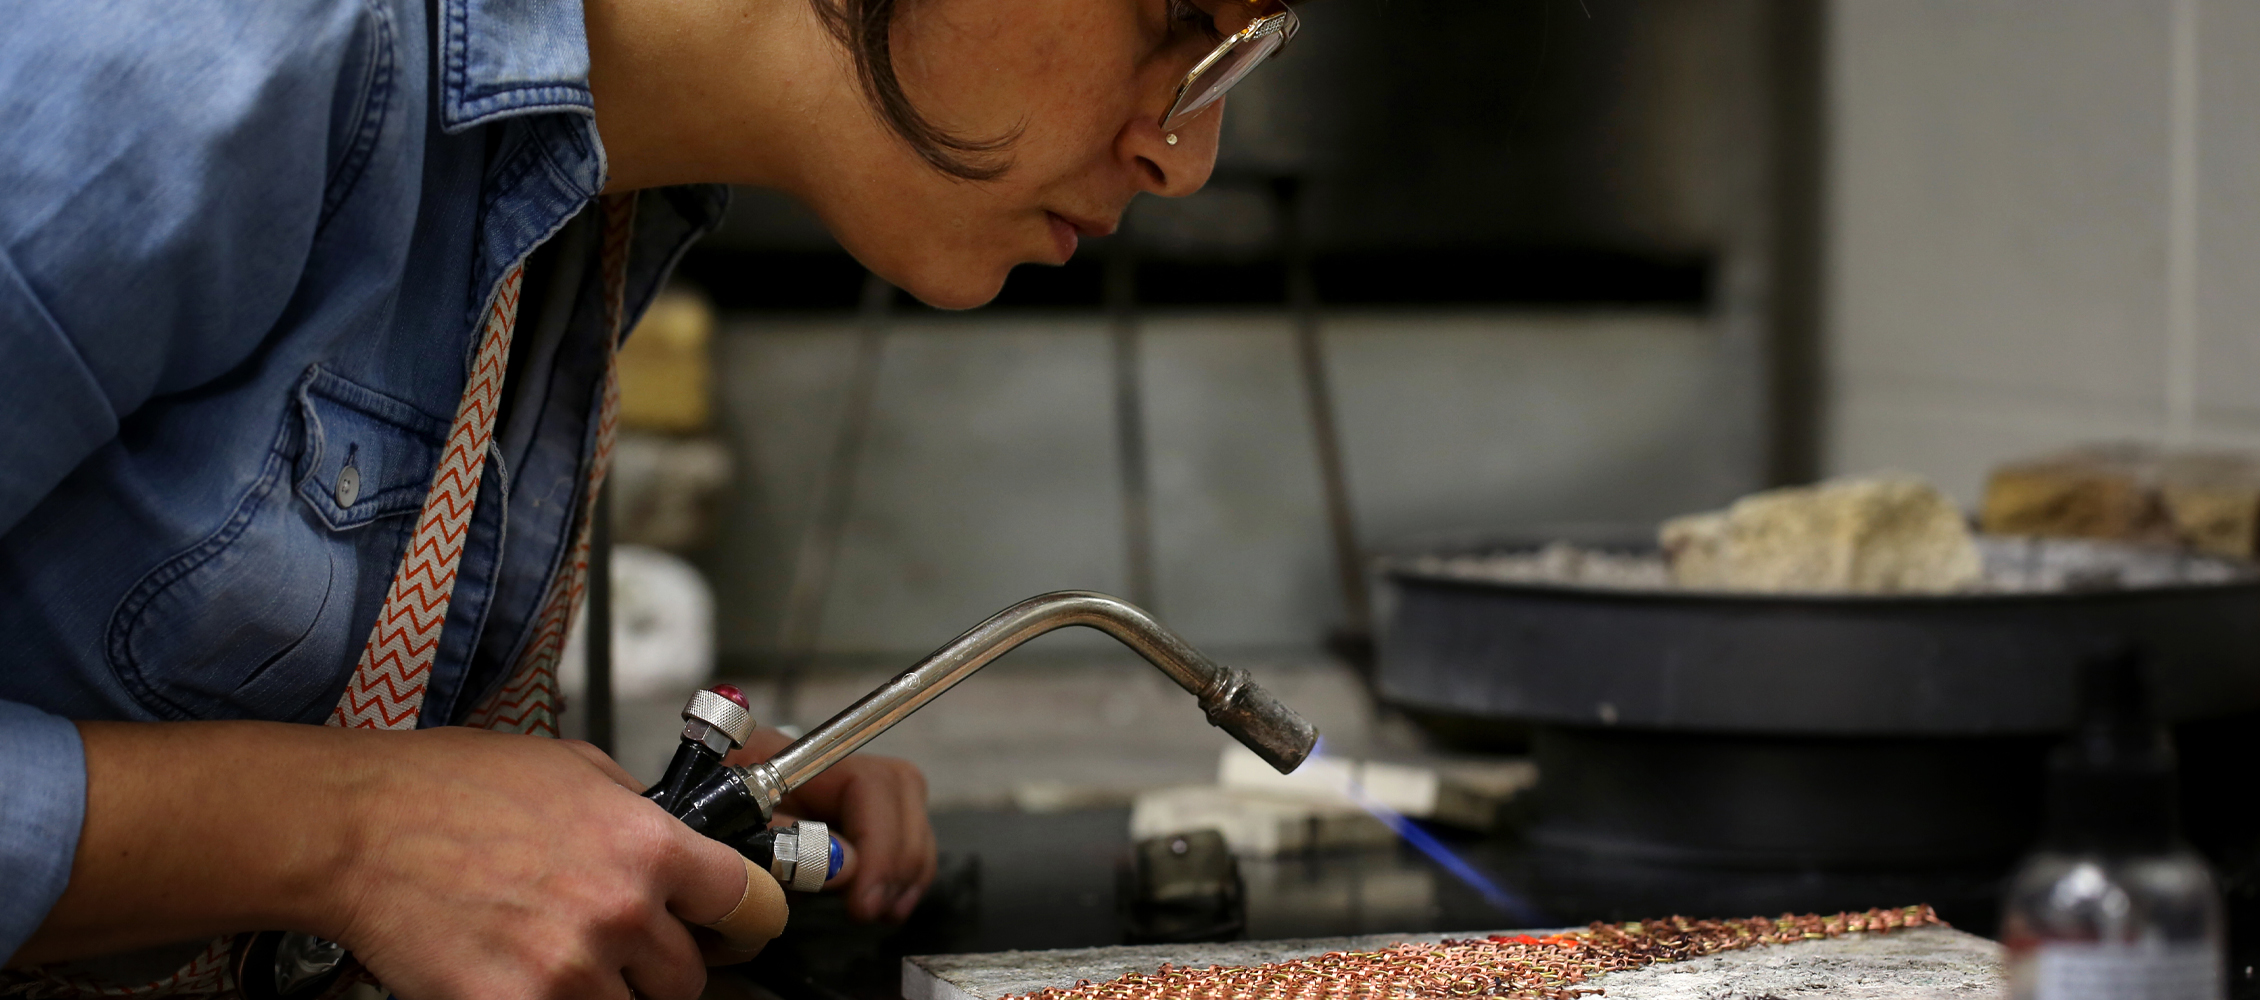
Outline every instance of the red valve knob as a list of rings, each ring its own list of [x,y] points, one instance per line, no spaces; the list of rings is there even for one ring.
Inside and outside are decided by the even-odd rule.
[[[738,687],[732,684],[723,683],[712,686],[709,690],[734,702],[740,707],[750,711],[750,704],[747,698]]]

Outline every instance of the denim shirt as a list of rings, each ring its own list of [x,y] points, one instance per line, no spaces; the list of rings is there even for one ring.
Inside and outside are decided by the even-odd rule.
[[[72,720],[262,719],[321,723],[346,685],[411,532],[466,379],[483,309],[502,275],[549,240],[542,259],[574,277],[524,298],[554,334],[538,343],[521,333],[420,724],[457,722],[501,679],[527,638],[584,496],[605,347],[591,204],[606,175],[587,85],[588,57],[580,0],[20,0],[0,36],[0,588],[0,956],[12,955],[45,917],[68,878],[86,801],[83,752]],[[629,283],[629,317],[641,312],[685,246],[720,219],[722,188],[686,187],[642,192]],[[336,488],[348,462],[358,473],[358,491]]]

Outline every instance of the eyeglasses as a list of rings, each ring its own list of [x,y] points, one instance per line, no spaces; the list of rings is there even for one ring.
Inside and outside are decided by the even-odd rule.
[[[1174,103],[1161,120],[1163,131],[1176,129],[1217,101],[1258,66],[1280,52],[1300,29],[1300,17],[1281,0],[1265,0],[1257,9],[1270,9],[1275,12],[1260,16],[1239,31],[1226,38],[1186,75],[1177,89]]]

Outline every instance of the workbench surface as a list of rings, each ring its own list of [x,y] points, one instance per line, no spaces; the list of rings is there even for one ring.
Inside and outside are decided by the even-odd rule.
[[[1580,985],[1603,989],[1608,1000],[1725,1000],[1748,997],[1889,998],[1896,1000],[1987,1000],[2005,996],[2000,945],[1983,938],[1941,926],[1878,934],[1856,934],[1840,938],[1752,948],[1601,976]],[[1399,943],[1546,931],[1473,931],[1448,934],[1390,935],[1211,944],[1134,946],[908,957],[903,961],[903,1000],[993,1000],[1049,987],[1068,987],[1080,980],[1107,981],[1131,973],[1153,973],[1165,962],[1181,967],[1236,966],[1274,962],[1340,950],[1371,949]]]

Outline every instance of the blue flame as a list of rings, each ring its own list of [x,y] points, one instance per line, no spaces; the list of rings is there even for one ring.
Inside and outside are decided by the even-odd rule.
[[[1382,822],[1409,844],[1463,883],[1476,891],[1488,904],[1526,926],[1542,925],[1547,919],[1543,913],[1520,896],[1501,887],[1411,819],[1370,797],[1361,786],[1353,767],[1346,790],[1358,806]],[[1324,755],[1323,736],[1314,747],[1310,757],[1316,758]]]

